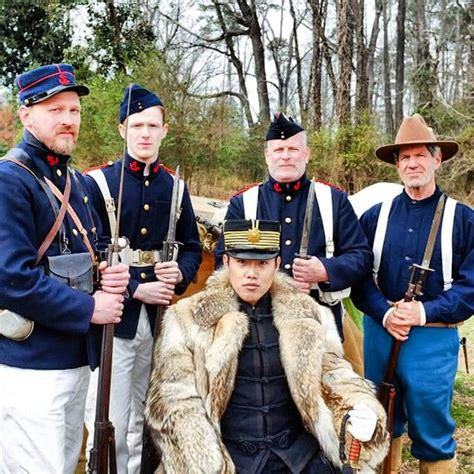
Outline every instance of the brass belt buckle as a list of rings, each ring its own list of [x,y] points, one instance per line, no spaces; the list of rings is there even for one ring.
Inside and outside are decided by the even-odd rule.
[[[144,251],[140,250],[139,253],[139,259],[140,263],[143,263],[149,265],[153,265],[154,263],[154,256],[153,251],[147,250],[149,251]]]

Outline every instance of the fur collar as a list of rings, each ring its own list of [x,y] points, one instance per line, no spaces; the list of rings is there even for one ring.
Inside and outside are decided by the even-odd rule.
[[[223,268],[214,272],[208,280],[204,291],[194,296],[196,300],[192,306],[193,318],[198,325],[204,328],[208,328],[216,324],[223,315],[233,312],[239,312],[239,300],[237,295],[230,284],[227,269]],[[295,290],[291,283],[291,278],[281,272],[277,272],[270,291],[276,324],[278,319],[289,320],[297,320],[303,318],[310,318],[315,319],[315,315],[318,315],[318,306],[311,297]]]

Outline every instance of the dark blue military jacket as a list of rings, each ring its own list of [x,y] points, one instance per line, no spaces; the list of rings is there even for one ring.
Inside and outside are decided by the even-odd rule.
[[[391,207],[378,276],[379,291],[370,274],[360,284],[353,288],[353,299],[357,307],[370,316],[380,321],[390,307],[387,301],[399,301],[407,290],[410,274],[410,266],[415,263],[421,265],[436,207],[441,191],[437,188],[433,196],[420,201],[414,201],[404,192],[394,199]],[[456,207],[453,235],[453,253],[452,270],[453,284],[451,289],[443,292],[443,281],[440,230],[438,233],[430,266],[435,272],[428,272],[422,296],[416,298],[422,301],[425,309],[427,322],[439,322],[452,323],[465,320],[474,313],[474,212],[468,206],[458,203]],[[361,217],[361,224],[372,246],[381,205],[377,204],[370,209]]]
[[[0,336],[0,363],[16,367],[38,369],[68,369],[88,365],[96,367],[100,350],[100,328],[90,323],[94,308],[94,300],[92,296],[69,287],[47,276],[41,266],[34,267],[37,251],[53,224],[55,216],[47,196],[36,179],[27,171],[16,164],[0,160],[0,307],[9,309],[35,321],[34,333],[27,339],[19,342]],[[63,192],[65,185],[66,168],[69,157],[55,154],[46,148],[29,133],[25,132],[23,139],[17,146],[29,154],[39,171],[47,177]],[[70,203],[77,213],[89,235],[91,242],[95,245],[96,231],[83,177],[80,173],[73,171]],[[64,225],[69,250],[73,253],[88,252],[71,218],[66,214]],[[59,239],[56,238],[45,255],[52,256],[60,254]]]
[[[308,247],[308,254],[320,258],[328,273],[329,283],[318,284],[323,291],[334,291],[341,290],[351,285],[370,271],[372,260],[372,254],[366,239],[346,194],[332,187],[334,242],[335,248],[334,257],[329,259],[325,257],[325,239],[320,211],[316,199],[314,205],[312,222]],[[257,212],[257,218],[276,220],[281,223],[281,267],[287,274],[292,275],[292,264],[295,257],[295,253],[299,253],[308,192],[311,183],[304,175],[298,182],[287,185],[277,183],[270,177],[267,181],[260,185]],[[231,198],[225,219],[241,219],[245,216],[242,193]],[[224,251],[222,237],[215,254],[219,264]],[[341,322],[340,311],[333,307],[338,327],[341,334]],[[317,291],[312,291],[312,296],[318,300]]]
[[[173,182],[173,178],[158,161],[151,165],[149,176],[144,176],[145,163],[136,160],[126,154],[122,209],[120,224],[120,235],[129,238],[131,249],[152,250],[160,250],[168,232]],[[175,294],[182,294],[195,276],[201,261],[201,250],[199,236],[188,190],[185,188],[182,203],[182,211],[177,225],[176,240],[180,242],[178,264],[184,280],[175,287]],[[131,299],[125,306],[122,321],[115,328],[115,336],[130,339],[135,338],[142,301]],[[110,227],[103,198],[98,186],[91,176],[85,176],[94,205],[98,212],[106,235],[111,236]],[[148,267],[131,267],[130,291],[132,295],[140,283],[156,281],[152,265]],[[122,159],[102,169],[106,178],[112,197],[117,201]],[[152,331],[154,326],[157,308],[155,305],[146,305]]]

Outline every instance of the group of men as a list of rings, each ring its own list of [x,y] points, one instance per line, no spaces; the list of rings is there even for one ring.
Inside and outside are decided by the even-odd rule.
[[[0,415],[0,472],[73,473],[80,453],[84,420],[92,445],[101,326],[115,324],[110,415],[115,428],[118,473],[137,473],[140,469],[144,413],[161,454],[162,472],[329,473],[342,469],[340,442],[353,439],[361,446],[358,462],[364,472],[372,472],[387,453],[386,414],[375,396],[372,383],[356,375],[342,356],[342,299],[349,295],[364,314],[366,377],[378,385],[383,377],[392,341],[403,341],[396,371],[397,393],[392,448],[392,472],[400,469],[400,437],[408,426],[413,455],[420,460],[420,472],[455,472],[454,422],[450,413],[459,344],[457,326],[474,313],[474,218],[472,208],[448,198],[442,208],[438,203],[443,194],[434,181],[441,162],[457,154],[457,143],[438,140],[419,114],[404,119],[394,143],[376,149],[377,157],[396,166],[405,189],[396,197],[370,208],[359,221],[345,193],[305,176],[310,154],[305,130],[289,116],[277,113],[266,136],[267,180],[236,195],[230,202],[216,254],[218,269],[201,292],[170,307],[161,321],[156,321],[157,307],[170,305],[173,295],[183,293],[200,267],[201,249],[189,193],[182,182],[175,238],[180,244],[174,261],[161,261],[160,252],[170,224],[171,197],[175,179],[159,160],[160,145],[168,131],[164,105],[156,94],[136,84],[126,87],[119,109],[119,131],[126,144],[123,158],[82,175],[67,166],[80,130],[80,97],[89,94],[87,87],[77,84],[72,66],[57,63],[29,71],[17,76],[23,137],[0,163],[0,203],[2,255],[0,261]],[[100,290],[89,286],[98,253],[115,239],[116,208],[121,207],[120,234],[130,242],[116,265],[99,264]],[[424,263],[430,267],[422,293],[415,301],[403,302],[412,265]],[[31,329],[22,338],[12,336],[5,321],[19,314]],[[428,238],[436,212],[442,216],[435,238]],[[163,326],[152,355],[154,325]],[[435,249],[426,263],[428,240]],[[123,185],[122,203],[117,201]]]

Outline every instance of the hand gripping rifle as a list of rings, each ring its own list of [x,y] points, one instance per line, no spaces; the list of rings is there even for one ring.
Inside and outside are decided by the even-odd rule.
[[[93,447],[90,452],[89,461],[87,472],[91,474],[117,474],[115,441],[113,425],[109,418],[113,346],[114,330],[115,324],[105,324],[103,329],[98,384],[94,430]],[[107,266],[116,265],[119,261],[118,255],[121,249],[119,242],[119,236],[121,212],[123,197],[123,187],[125,163],[125,154],[127,150],[128,120],[133,85],[130,86],[127,108],[127,121],[125,129],[125,135],[119,185],[117,216],[112,242],[108,245],[107,256]]]
[[[443,193],[438,202],[421,265],[415,264],[410,267],[411,272],[408,286],[403,299],[404,302],[409,302],[415,299],[415,297],[423,295],[423,288],[426,278],[428,272],[435,271],[429,267],[438,231],[445,202],[446,197]],[[395,383],[395,373],[401,347],[402,341],[394,338],[385,374],[377,395],[379,400],[386,410],[387,416],[387,430],[393,437],[394,408],[396,394]],[[382,473],[387,474],[391,473],[391,446],[383,464]]]
[[[178,254],[178,247],[180,243],[176,239],[176,229],[180,214],[180,197],[182,193],[180,188],[182,184],[179,175],[179,166],[177,166],[174,177],[173,184],[171,206],[169,223],[167,237],[163,244],[160,253],[160,262],[176,261]],[[140,474],[150,474],[155,472],[160,462],[161,454],[153,441],[149,427],[145,421],[143,430],[142,445],[142,455],[140,469]],[[153,371],[153,357],[155,346],[161,332],[163,315],[167,307],[163,305],[158,305],[153,334],[152,364],[151,371]]]

